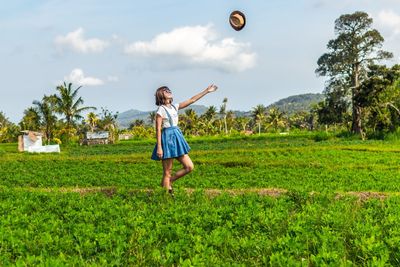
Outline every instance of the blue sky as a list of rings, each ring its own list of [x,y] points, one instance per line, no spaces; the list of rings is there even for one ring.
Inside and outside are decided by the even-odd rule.
[[[113,112],[134,109],[146,111],[155,109],[153,96],[156,88],[166,84],[173,90],[176,102],[185,100],[212,83],[219,85],[219,91],[200,100],[198,104],[220,106],[224,97],[228,97],[228,109],[249,110],[259,104],[267,105],[282,98],[295,94],[323,92],[325,79],[314,75],[317,59],[325,52],[328,41],[334,38],[334,22],[340,15],[365,10],[374,20],[374,28],[378,29],[385,39],[385,49],[394,53],[395,57],[389,64],[400,63],[400,0],[268,0],[238,1],[232,0],[204,1],[162,0],[155,1],[107,0],[14,0],[4,2],[0,7],[0,28],[2,35],[0,46],[1,64],[0,110],[15,123],[22,118],[23,111],[45,95],[55,93],[56,85],[63,81],[69,81],[82,86],[80,93],[87,105],[107,108]],[[235,9],[245,12],[248,25],[239,33],[229,27],[228,14]]]

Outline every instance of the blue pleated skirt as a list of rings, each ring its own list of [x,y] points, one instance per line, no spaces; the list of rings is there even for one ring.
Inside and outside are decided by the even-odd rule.
[[[180,129],[176,126],[171,127],[165,128],[162,129],[161,138],[163,153],[163,157],[159,158],[157,155],[157,144],[156,144],[151,157],[152,160],[159,160],[171,158],[176,158],[186,154],[191,150],[183,135]]]

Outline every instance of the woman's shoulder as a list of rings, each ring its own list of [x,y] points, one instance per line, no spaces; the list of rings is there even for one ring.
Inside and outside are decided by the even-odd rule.
[[[173,111],[178,111],[179,107],[179,104],[171,104],[170,107],[166,107],[170,110]]]
[[[165,108],[161,105],[157,107],[156,112],[157,113],[164,113],[165,112]]]

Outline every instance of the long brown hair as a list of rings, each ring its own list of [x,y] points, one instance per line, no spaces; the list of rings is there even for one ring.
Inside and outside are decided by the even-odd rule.
[[[161,86],[156,90],[155,97],[155,103],[157,106],[164,105],[168,104],[167,100],[164,96],[163,91],[166,90],[171,90],[166,86]],[[172,100],[171,101],[172,103]]]

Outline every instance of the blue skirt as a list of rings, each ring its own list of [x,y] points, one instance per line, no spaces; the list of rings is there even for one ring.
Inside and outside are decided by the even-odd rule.
[[[177,158],[186,154],[191,150],[183,135],[181,131],[177,126],[172,126],[174,127],[162,128],[161,138],[163,153],[163,157],[159,158],[157,155],[157,144],[156,144],[151,157],[152,160],[159,160],[171,158]]]

